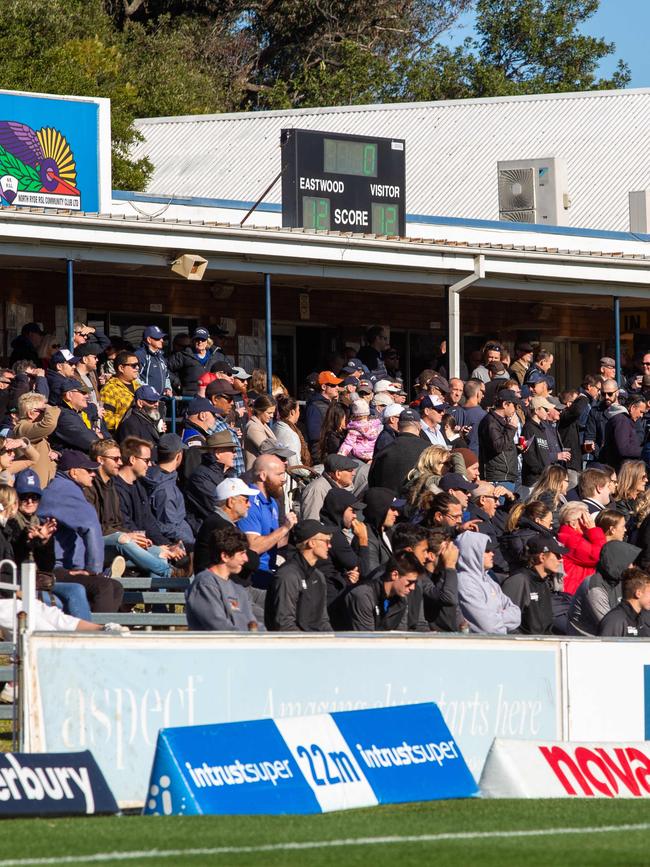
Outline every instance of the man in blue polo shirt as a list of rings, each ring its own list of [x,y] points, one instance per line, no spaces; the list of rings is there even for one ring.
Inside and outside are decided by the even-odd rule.
[[[277,498],[281,496],[286,479],[286,468],[284,462],[274,455],[267,454],[257,458],[252,466],[253,483],[260,493],[251,503],[248,514],[237,522],[237,527],[246,534],[251,549],[259,555],[260,563],[259,569],[252,576],[252,585],[266,590],[276,568],[277,549],[286,545],[289,533],[297,521],[295,513],[289,511],[280,527]]]

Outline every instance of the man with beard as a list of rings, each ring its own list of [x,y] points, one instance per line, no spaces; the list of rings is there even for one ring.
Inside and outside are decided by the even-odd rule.
[[[281,459],[273,455],[262,455],[255,459],[252,469],[254,485],[259,491],[246,516],[238,521],[238,527],[246,534],[250,547],[260,558],[260,567],[253,577],[253,585],[266,590],[275,570],[278,547],[285,547],[291,528],[298,522],[294,512],[288,512],[283,523],[279,525],[279,509],[277,498],[281,497],[286,479],[286,466]]]
[[[151,442],[153,460],[157,461],[157,447],[162,433],[161,428],[165,426],[163,421],[161,426],[160,401],[161,395],[148,385],[143,385],[136,390],[133,404],[120,423],[116,432],[116,441],[121,444],[127,437],[132,436]]]
[[[624,412],[624,408],[619,405],[618,400],[619,391],[617,382],[611,378],[603,381],[601,389],[602,400],[592,406],[586,421],[584,437],[584,444],[592,459],[598,461],[601,448],[604,443],[606,426],[609,419],[618,413]]]

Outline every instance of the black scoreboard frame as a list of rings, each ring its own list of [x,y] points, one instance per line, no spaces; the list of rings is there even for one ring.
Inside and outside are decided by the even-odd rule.
[[[287,227],[396,236],[405,236],[405,143],[403,139],[371,137],[302,129],[281,129],[282,173],[282,225]]]

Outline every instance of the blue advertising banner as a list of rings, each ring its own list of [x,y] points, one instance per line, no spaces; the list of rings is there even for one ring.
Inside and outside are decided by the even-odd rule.
[[[477,786],[437,706],[426,704],[283,719],[169,729],[160,731],[144,811],[146,815],[198,814],[303,814],[391,803],[469,797],[478,793]]]
[[[114,814],[119,811],[114,797],[92,755],[89,751],[78,753],[42,754],[12,753],[0,754],[0,818],[24,816],[49,816],[103,814]]]
[[[0,91],[0,206],[51,208],[91,212],[106,210],[110,203],[110,106],[108,100],[76,97],[67,97]]]
[[[92,750],[121,807],[142,807],[159,729],[273,718],[279,727],[299,717],[435,701],[476,780],[494,737],[556,740],[561,737],[559,642],[521,639],[457,638],[377,635],[356,637],[190,634],[129,635],[114,641],[81,634],[50,633],[30,637],[36,692],[31,721],[31,750]],[[375,741],[377,748],[392,747],[400,744]],[[359,737],[358,742],[364,749],[374,746]]]

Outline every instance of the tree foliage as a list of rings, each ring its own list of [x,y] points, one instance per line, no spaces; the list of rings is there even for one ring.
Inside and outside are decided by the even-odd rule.
[[[604,39],[585,35],[581,29],[598,8],[599,0],[359,0],[127,0],[0,0],[5,51],[0,59],[1,88],[110,97],[112,109],[113,183],[120,189],[143,189],[153,168],[147,159],[132,156],[139,137],[133,123],[135,117],[405,100],[428,100],[621,87],[629,83],[629,71],[622,61],[611,78],[598,77],[599,63],[616,49]],[[474,36],[453,49],[438,37],[454,27],[459,16],[471,8],[475,16]]]

